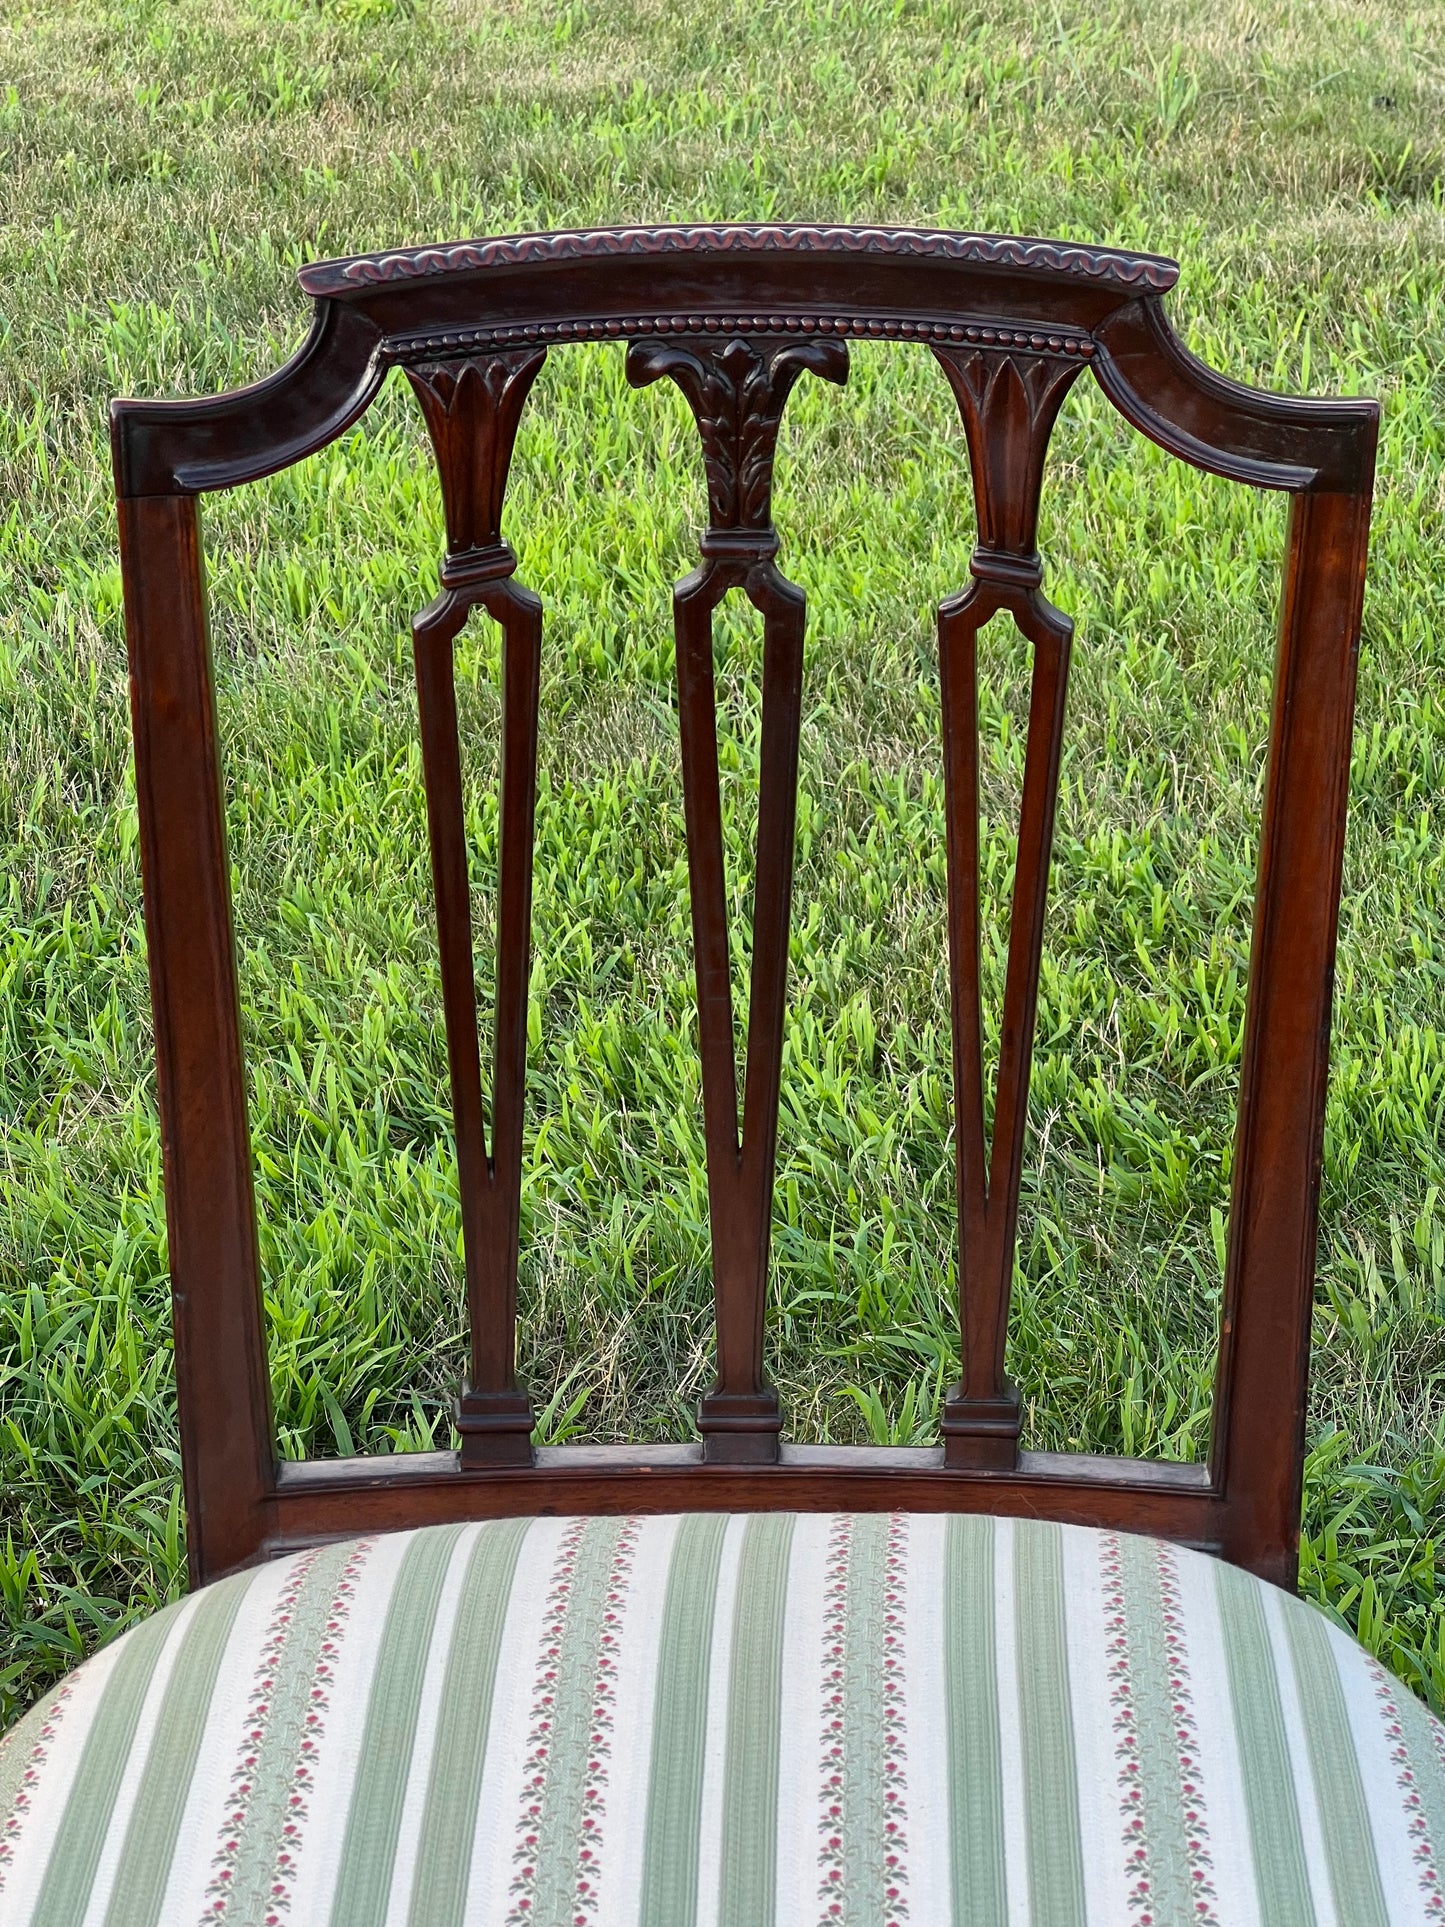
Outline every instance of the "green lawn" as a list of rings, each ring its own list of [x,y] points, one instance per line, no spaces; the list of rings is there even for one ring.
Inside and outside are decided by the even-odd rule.
[[[1386,412],[1354,769],[1321,1237],[1304,1585],[1442,1709],[1445,1639],[1434,1552],[1445,1531],[1445,350],[1445,5],[1385,0],[1137,0],[1107,7],[942,0],[54,0],[0,17],[0,1644],[0,1724],[76,1658],[179,1587],[183,1570],[161,1197],[104,405],[110,395],[212,391],[273,368],[305,328],[293,267],[320,254],[533,226],[682,217],[880,218],[1110,240],[1181,257],[1176,325],[1216,367],[1266,385],[1381,396]],[[1206,1441],[1283,504],[1196,476],[1132,437],[1083,383],[1058,427],[1042,530],[1050,595],[1079,621],[1041,1008],[1011,1356],[1034,1444],[1198,1457]],[[358,430],[300,469],[207,509],[275,1393],[285,1452],[386,1451],[443,1441],[460,1354],[459,1243],[407,620],[434,589],[442,519],[417,412],[397,381]],[[704,497],[694,431],[676,394],[627,390],[617,348],[555,352],[529,404],[514,471],[509,530],[547,610],[524,1233],[523,1352],[551,1437],[685,1434],[709,1372],[708,1251],[667,592],[689,561]],[[802,384],[784,434],[777,503],[786,567],[810,594],[809,664],[770,1352],[795,1435],[927,1438],[956,1352],[934,603],[963,583],[972,536],[962,436],[941,376],[922,350],[859,347],[847,391]],[[996,624],[986,639],[983,715],[995,990],[1021,749],[1024,650]],[[719,640],[735,903],[745,919],[757,717],[757,625],[734,611]],[[483,981],[495,829],[496,631],[481,626],[460,652]]]

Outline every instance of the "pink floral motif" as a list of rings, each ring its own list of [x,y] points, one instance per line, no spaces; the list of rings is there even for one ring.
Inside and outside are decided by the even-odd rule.
[[[547,1600],[533,1694],[518,1827],[507,1927],[525,1927],[536,1918],[538,1873],[551,1828],[548,1806],[559,1764],[558,1727],[566,1721],[559,1694],[568,1644],[574,1644],[579,1557],[590,1521],[580,1517],[572,1522],[559,1547]],[[577,1869],[571,1927],[585,1927],[596,1915],[600,1883],[600,1854],[616,1696],[621,1628],[641,1521],[627,1519],[612,1549],[593,1659],[580,1800],[579,1836],[573,1850]]]
[[[886,1543],[878,1645],[879,1679],[875,1704],[852,1709],[854,1725],[866,1724],[868,1756],[879,1774],[882,1788],[880,1827],[881,1865],[871,1870],[882,1877],[883,1927],[902,1927],[909,1914],[906,1891],[907,1817],[906,1691],[903,1630],[906,1599],[907,1518],[891,1516]],[[824,1806],[820,1821],[820,1860],[824,1870],[817,1894],[823,1904],[819,1927],[835,1927],[844,1919],[849,1899],[848,1854],[872,1843],[850,1838],[850,1822],[856,1823],[857,1788],[850,1788],[847,1739],[849,1712],[847,1660],[850,1578],[858,1520],[855,1515],[838,1515],[830,1528],[824,1597],[824,1690],[821,1770]]]
[[[10,1811],[0,1832],[0,1892],[4,1891],[8,1872],[13,1860],[17,1840],[31,1809],[32,1796],[57,1730],[59,1715],[66,1702],[72,1697],[73,1687],[69,1679],[59,1687],[39,1729]]]
[[[563,1538],[555,1564],[541,1635],[541,1666],[535,1678],[523,1784],[524,1808],[520,1823],[521,1837],[513,1860],[521,1863],[510,1890],[517,1898],[508,1922],[530,1920],[543,1801],[554,1736],[555,1693],[562,1640],[576,1572],[577,1555],[586,1529],[586,1519],[575,1519]]]
[[[223,1920],[229,1908],[244,1836],[256,1789],[256,1770],[272,1720],[277,1673],[292,1630],[296,1606],[319,1553],[314,1550],[298,1561],[276,1601],[257,1663],[238,1762],[231,1779],[233,1794],[222,1844],[213,1861],[213,1876],[207,1890],[206,1920]],[[289,1909],[296,1866],[296,1850],[308,1812],[308,1797],[314,1789],[314,1769],[329,1707],[339,1640],[355,1597],[356,1579],[373,1542],[358,1540],[338,1578],[310,1686],[276,1862],[276,1876],[270,1885],[263,1927],[278,1927]]]
[[[1370,1670],[1385,1717],[1385,1735],[1403,1799],[1407,1833],[1410,1839],[1424,1903],[1425,1918],[1430,1921],[1445,1921],[1445,1895],[1437,1854],[1439,1843],[1433,1841],[1392,1682],[1382,1668],[1371,1662]]]
[[[1137,1927],[1155,1927],[1157,1902],[1155,1876],[1151,1869],[1146,1804],[1144,1749],[1139,1724],[1126,1608],[1122,1545],[1117,1535],[1107,1534],[1101,1547],[1107,1666],[1122,1794],[1126,1867],[1134,1882],[1128,1896]],[[1176,1775],[1194,1918],[1204,1927],[1217,1927],[1208,1827],[1202,1805],[1202,1770],[1184,1628],[1183,1606],[1172,1553],[1161,1544],[1154,1549],[1174,1750],[1173,1771]]]

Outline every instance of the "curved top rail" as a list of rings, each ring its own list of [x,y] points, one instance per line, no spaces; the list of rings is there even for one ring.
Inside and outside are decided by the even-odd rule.
[[[117,489],[125,497],[218,490],[259,478],[315,452],[344,431],[368,405],[389,366],[582,341],[694,334],[854,336],[1091,362],[1108,397],[1135,426],[1185,461],[1236,480],[1295,493],[1354,490],[1372,465],[1378,411],[1372,402],[1302,400],[1248,389],[1204,367],[1173,335],[1161,300],[1180,270],[1163,257],[1054,241],[915,228],[712,224],[558,231],[378,253],[306,266],[298,278],[318,307],[310,338],[282,369],[246,390],[192,401],[116,402],[111,413]]]
[[[1132,425],[1187,463],[1242,483],[1292,492],[1356,492],[1372,476],[1380,410],[1373,398],[1321,399],[1282,395],[1250,388],[1227,378],[1194,356],[1176,336],[1159,301],[1134,301],[1114,312],[1095,332],[1094,373],[1106,395]]]
[[[324,261],[302,267],[297,278],[311,295],[339,297],[379,284],[485,271],[491,268],[642,256],[771,252],[892,255],[938,258],[1035,274],[1063,275],[1133,290],[1165,292],[1178,281],[1179,264],[1164,257],[1056,241],[918,228],[826,226],[814,224],[703,224],[560,231],[488,238]]]

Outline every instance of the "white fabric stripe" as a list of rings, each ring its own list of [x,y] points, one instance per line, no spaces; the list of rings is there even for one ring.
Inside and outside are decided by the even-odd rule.
[[[1382,1674],[1366,1660],[1357,1644],[1339,1629],[1329,1624],[1328,1630],[1361,1774],[1374,1839],[1381,1882],[1391,1922],[1423,1927],[1426,1919],[1418,1867],[1402,1809],[1398,1772],[1388,1732],[1389,1713],[1378,1689]],[[1396,1698],[1406,1691],[1398,1680],[1388,1676],[1385,1681]]]
[[[538,1518],[530,1523],[519,1552],[500,1642],[474,1838],[465,1917],[468,1927],[501,1927],[513,1905],[509,1889],[513,1876],[518,1812],[530,1721],[532,1690],[538,1663],[541,1623],[558,1549],[572,1522],[569,1518]]]
[[[951,1889],[950,1812],[944,1624],[947,1519],[943,1514],[913,1516],[910,1520],[907,1571],[905,1649],[909,1868],[908,1883],[914,1921],[922,1927],[931,1907],[933,1920],[946,1921]]]
[[[778,1923],[811,1922],[817,1913],[820,1872],[818,1849],[822,1799],[819,1765],[822,1705],[823,1597],[828,1539],[834,1521],[830,1515],[810,1515],[797,1518],[790,1549],[782,1654],[783,1699],[779,1735],[775,1913]]]
[[[1031,1893],[1025,1811],[1025,1780],[1021,1724],[1022,1709],[1017,1664],[1016,1592],[1014,1581],[1014,1520],[999,1517],[994,1524],[994,1590],[1001,1775],[1008,1917],[1011,1927],[1039,1927],[1031,1918]]]
[[[289,1914],[293,1922],[326,1923],[335,1890],[374,1677],[389,1606],[398,1571],[416,1532],[386,1534],[373,1541],[357,1577],[357,1592],[334,1638],[336,1646],[306,1804],[307,1817],[299,1849]]]
[[[231,1804],[233,1772],[255,1673],[256,1658],[277,1598],[306,1554],[298,1554],[261,1567],[250,1573],[220,1664],[180,1825],[178,1843],[161,1909],[161,1923],[200,1921],[206,1907],[206,1890]]]
[[[3,1896],[3,1916],[6,1922],[27,1923],[38,1896],[95,1713],[119,1656],[120,1642],[115,1641],[67,1677],[71,1693],[60,1710],[34,1785],[29,1789],[29,1806],[15,1842]],[[51,1687],[40,1703],[48,1708],[55,1703],[59,1688]],[[9,1815],[0,1815],[1,1827]]]
[[[1266,1584],[1261,1587],[1264,1615],[1278,1688],[1300,1822],[1302,1843],[1317,1927],[1354,1927],[1353,1923],[1338,1921],[1311,1759],[1299,1701],[1297,1683],[1283,1615],[1289,1603],[1276,1587]]]
[[[1062,1528],[1062,1574],[1067,1608],[1065,1629],[1087,1918],[1100,1927],[1113,1927],[1130,1919],[1118,1748],[1107,1648],[1109,1638],[1102,1587],[1103,1535],[1068,1525]]]
[[[102,1922],[115,1880],[129,1822],[133,1812],[165,1692],[174,1670],[178,1646],[196,1612],[200,1594],[191,1594],[176,1607],[141,1704],[128,1756],[102,1845],[83,1923],[85,1927],[96,1927]]]
[[[730,1517],[723,1540],[717,1586],[710,1663],[704,1767],[699,1834],[699,1891],[695,1927],[717,1927],[720,1904],[723,1793],[725,1781],[730,1679],[735,1609],[742,1543],[748,1515]]]
[[[406,1927],[431,1766],[447,1659],[456,1623],[468,1561],[482,1526],[473,1524],[459,1535],[441,1586],[419,1701],[410,1768],[398,1833],[387,1916],[387,1927]]]
[[[1261,1927],[1251,1839],[1233,1717],[1229,1677],[1216,1591],[1216,1562],[1211,1556],[1182,1549],[1177,1554],[1177,1570],[1191,1674],[1196,1725],[1218,1918],[1230,1927]]]
[[[613,1716],[614,1743],[608,1761],[608,1781],[599,1830],[598,1921],[609,1927],[634,1927],[640,1906],[659,1650],[670,1565],[681,1518],[680,1514],[640,1520],[620,1638]]]

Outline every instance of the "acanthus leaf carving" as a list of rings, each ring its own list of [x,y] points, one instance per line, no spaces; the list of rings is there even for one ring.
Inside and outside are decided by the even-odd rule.
[[[846,343],[833,338],[783,339],[734,336],[719,344],[710,339],[686,345],[656,340],[633,340],[627,351],[627,379],[637,388],[669,376],[690,402],[703,446],[712,533],[771,535],[771,487],[777,437],[787,400],[801,373],[808,371],[840,385],[847,380],[849,365]]]

